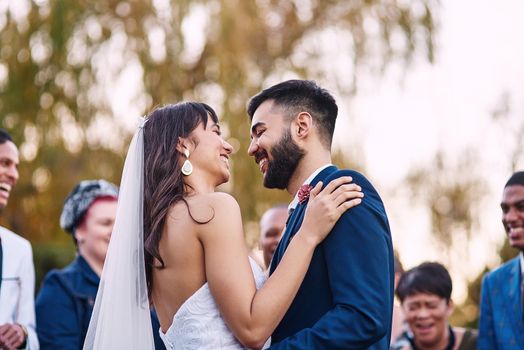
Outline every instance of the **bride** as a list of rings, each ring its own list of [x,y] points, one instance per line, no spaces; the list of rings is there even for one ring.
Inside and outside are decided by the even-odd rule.
[[[358,185],[339,186],[351,182],[350,176],[336,180],[321,190],[321,183],[312,189],[301,229],[292,239],[278,268],[266,282],[263,272],[250,260],[244,241],[240,209],[235,199],[226,193],[214,192],[217,186],[228,181],[230,176],[229,163],[232,147],[222,138],[217,116],[211,108],[204,103],[186,102],[157,109],[141,124],[130,145],[122,177],[116,220],[84,349],[154,349],[148,309],[151,301],[158,315],[161,327],[160,334],[168,349],[223,349],[262,348],[290,305],[303,279],[315,248],[325,237],[344,211],[360,203],[362,194]]]

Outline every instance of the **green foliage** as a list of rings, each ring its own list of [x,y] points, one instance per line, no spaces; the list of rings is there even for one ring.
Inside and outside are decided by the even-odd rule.
[[[67,243],[52,243],[52,242],[33,245],[33,255],[35,263],[35,287],[37,294],[41,284],[42,280],[49,271],[55,268],[59,269],[64,267],[70,263],[73,259],[75,254],[76,249],[71,239],[71,241]]]
[[[484,179],[479,176],[462,176],[458,174],[479,173],[476,169],[479,156],[475,150],[467,150],[454,159],[448,158],[440,151],[436,153],[434,158],[427,164],[411,170],[406,179],[406,185],[410,190],[414,202],[419,202],[425,207],[429,209],[431,221],[431,230],[436,243],[445,251],[452,249],[459,235],[464,235],[467,241],[479,227],[480,209],[479,205],[485,193],[483,189],[487,186]]]
[[[480,231],[481,206],[482,202],[491,195],[487,190],[488,186],[485,173],[479,167],[479,156],[478,151],[470,149],[462,152],[462,154],[450,156],[439,150],[430,162],[413,169],[405,179],[405,184],[411,191],[413,203],[420,204],[430,212],[432,237],[443,253],[449,257],[448,261],[443,261],[449,268],[452,264],[451,251],[467,251],[467,247],[460,244],[467,243]],[[509,93],[503,93],[492,114],[492,124],[490,128],[504,136],[500,141],[499,153],[506,162],[507,166],[503,171],[507,171],[507,176],[518,169],[517,165],[521,163],[523,158],[524,124],[521,117],[511,112],[509,101]],[[496,266],[485,266],[482,272],[469,281],[467,297],[463,304],[456,308],[451,319],[452,324],[476,328],[478,322],[481,285],[483,275]],[[518,252],[510,246],[504,235],[504,231],[501,223],[500,228],[501,240],[504,236],[505,241],[498,251],[502,264],[516,256]],[[469,257],[462,256],[463,262]]]

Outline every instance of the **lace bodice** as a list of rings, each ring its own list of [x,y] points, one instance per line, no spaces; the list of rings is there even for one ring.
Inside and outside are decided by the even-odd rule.
[[[214,350],[234,350],[243,349],[243,347],[236,339],[225,323],[221,316],[207,282],[183,303],[173,318],[173,322],[165,334],[160,330],[160,336],[168,349],[181,350],[205,349]],[[255,279],[257,290],[262,286],[266,278],[264,273],[254,260],[250,258],[250,264]],[[269,346],[269,341],[265,344]]]

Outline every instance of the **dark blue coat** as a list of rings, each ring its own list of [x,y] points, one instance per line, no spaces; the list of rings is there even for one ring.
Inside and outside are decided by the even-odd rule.
[[[498,268],[485,275],[482,282],[480,310],[479,332],[477,346],[479,350],[520,350],[524,349],[524,316],[522,307],[521,278],[520,256],[517,257],[507,262]]]
[[[79,256],[62,270],[53,270],[46,275],[36,300],[37,332],[41,349],[81,350],[83,345],[89,324],[100,279],[96,273],[92,270],[83,257]],[[165,348],[158,334],[159,325],[156,314],[152,311],[152,324],[156,350]]]
[[[312,187],[320,180],[325,185],[334,179],[348,175],[353,177],[353,182],[361,186],[365,196],[361,204],[349,210],[340,218],[327,238],[315,249],[313,257],[303,282],[292,304],[272,336],[272,349],[377,349],[385,350],[389,348],[393,302],[394,273],[392,241],[388,221],[383,204],[377,192],[364,176],[354,171],[340,170],[331,165],[319,173],[311,183]],[[273,258],[270,270],[271,274],[282,258],[291,238],[299,229],[303,221],[306,204],[299,204],[289,219],[286,229]]]

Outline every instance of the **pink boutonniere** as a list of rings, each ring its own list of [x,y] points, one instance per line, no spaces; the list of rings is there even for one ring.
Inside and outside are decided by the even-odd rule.
[[[307,184],[303,184],[300,188],[298,192],[298,200],[300,204],[304,203],[309,197],[310,196],[310,192],[313,187],[311,185]]]

